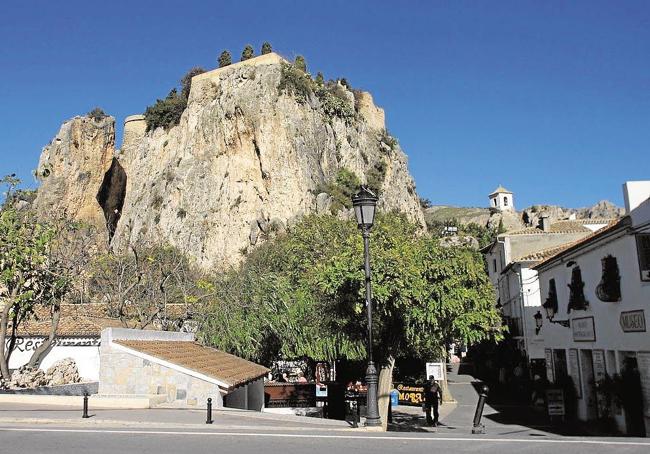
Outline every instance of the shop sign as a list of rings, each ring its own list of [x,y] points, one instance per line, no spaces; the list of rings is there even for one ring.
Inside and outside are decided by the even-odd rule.
[[[445,364],[441,362],[436,362],[434,363],[426,363],[426,373],[425,378],[427,379],[431,376],[433,376],[435,380],[440,381],[445,379],[444,370]]]
[[[620,325],[623,331],[627,333],[632,332],[646,332],[646,325],[645,318],[643,310],[635,310],[631,311],[621,312],[620,317]]]
[[[555,382],[554,381],[554,375],[553,358],[553,354],[552,349],[545,349],[545,358],[546,368],[547,380],[551,383]]]
[[[560,389],[546,389],[547,406],[548,414],[550,416],[564,416],[565,414],[564,392]]]
[[[568,356],[569,370],[569,374],[572,379],[575,389],[577,398],[582,398],[582,392],[581,377],[580,368],[577,349],[569,349]]]
[[[418,386],[414,384],[397,384],[397,390],[399,394],[398,399],[399,405],[406,405],[421,406],[424,401],[424,389],[422,386]]]
[[[573,340],[576,342],[592,342],[596,341],[596,337],[594,321],[594,317],[587,317],[575,318],[571,320],[571,325],[573,333]]]

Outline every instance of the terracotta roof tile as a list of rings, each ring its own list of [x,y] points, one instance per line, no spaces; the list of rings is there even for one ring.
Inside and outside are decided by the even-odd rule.
[[[129,340],[116,340],[112,342],[208,376],[228,385],[229,389],[257,379],[267,374],[270,370],[265,367],[252,362],[224,352],[189,341],[151,341]]]
[[[558,250],[551,254],[546,255],[532,268],[537,269],[544,264],[554,259],[570,249],[573,249],[590,242],[594,240],[595,238],[625,226],[629,222],[629,218],[625,217],[618,220],[611,221],[608,225],[599,229],[586,237],[580,239],[557,248]]]
[[[534,227],[529,227],[522,229],[504,233],[503,235],[534,235],[553,234],[576,233],[592,233],[592,230],[586,227],[579,221],[559,221],[551,224],[549,231],[543,231],[542,229]]]

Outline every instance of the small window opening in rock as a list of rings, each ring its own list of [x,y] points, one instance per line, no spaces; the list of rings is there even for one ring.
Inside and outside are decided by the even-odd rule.
[[[109,244],[111,242],[117,227],[122,211],[126,190],[127,175],[117,159],[114,158],[110,167],[104,176],[103,181],[96,198],[103,211],[106,223]]]

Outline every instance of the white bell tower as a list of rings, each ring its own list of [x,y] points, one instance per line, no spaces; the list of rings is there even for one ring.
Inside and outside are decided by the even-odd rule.
[[[513,193],[502,186],[500,184],[489,196],[490,204],[490,208],[496,209],[500,211],[505,211],[509,210],[514,211],[514,200]]]

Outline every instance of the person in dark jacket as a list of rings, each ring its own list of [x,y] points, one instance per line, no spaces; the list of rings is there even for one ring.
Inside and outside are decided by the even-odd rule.
[[[439,405],[442,401],[442,390],[440,386],[435,380],[432,374],[424,385],[424,394],[426,418],[427,425],[434,426],[438,426],[439,415],[439,411],[438,409]],[[432,417],[432,411],[433,413],[433,420]]]

